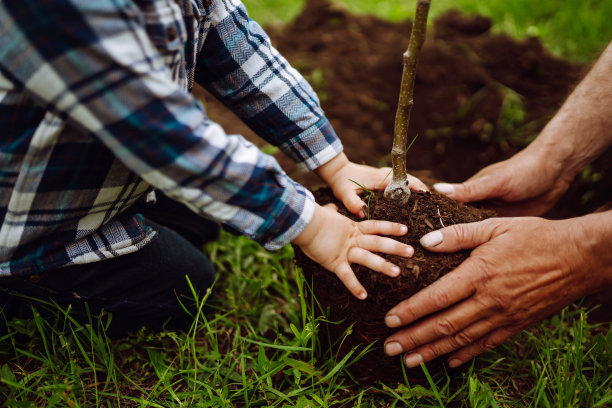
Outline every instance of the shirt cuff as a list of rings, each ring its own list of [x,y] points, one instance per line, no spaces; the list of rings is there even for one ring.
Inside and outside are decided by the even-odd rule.
[[[264,243],[265,248],[272,251],[277,250],[289,243],[299,235],[300,235],[312,219],[316,205],[313,195],[309,190],[297,183],[289,179],[291,186],[285,190],[282,199],[286,206],[292,209],[290,210],[298,215],[290,226],[285,225],[282,230],[283,232],[272,239]]]
[[[299,168],[307,171],[311,171],[319,167],[335,157],[343,151],[343,145],[326,117],[322,117],[319,121],[299,135],[280,145],[280,149],[295,161]]]

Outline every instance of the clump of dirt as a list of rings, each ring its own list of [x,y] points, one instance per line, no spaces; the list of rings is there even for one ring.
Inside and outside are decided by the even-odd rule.
[[[382,192],[376,192],[369,200],[368,214],[371,219],[385,220],[402,223],[408,226],[408,232],[405,236],[392,238],[414,247],[415,251],[413,258],[404,258],[392,255],[382,255],[402,269],[399,277],[392,278],[360,265],[352,265],[356,275],[368,293],[368,299],[361,301],[352,296],[337,277],[304,255],[299,248],[295,247],[297,265],[301,267],[307,282],[312,282],[313,291],[319,304],[332,322],[328,327],[331,340],[343,339],[339,348],[340,355],[346,355],[352,348],[365,344],[375,343],[372,350],[349,368],[356,380],[362,383],[381,381],[389,384],[403,381],[401,363],[398,358],[386,357],[383,348],[383,340],[397,330],[387,328],[383,321],[386,312],[403,300],[419,291],[456,267],[470,255],[468,250],[448,254],[434,253],[424,250],[419,243],[419,239],[428,232],[454,224],[480,221],[495,215],[493,211],[467,206],[435,192],[413,192],[407,205],[403,206],[384,198]],[[328,188],[314,192],[318,203],[325,204],[332,202],[339,206],[342,214],[354,220],[358,220],[338,203]],[[407,370],[408,379],[422,381],[424,372],[419,368]],[[433,365],[427,364],[430,370],[439,369],[439,361]],[[326,342],[327,333],[323,333],[321,340]],[[345,336],[345,332],[352,325],[351,333]]]

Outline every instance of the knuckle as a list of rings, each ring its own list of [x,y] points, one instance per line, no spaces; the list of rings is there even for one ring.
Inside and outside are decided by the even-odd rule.
[[[472,283],[476,286],[481,286],[492,280],[492,268],[487,259],[481,256],[473,254],[469,259],[470,265],[470,270],[474,271],[474,273],[477,278],[472,280]]]
[[[456,332],[454,325],[447,319],[441,318],[435,322],[434,327],[435,332],[439,335],[444,336],[449,336]]]
[[[462,242],[469,241],[472,235],[468,233],[468,229],[465,225],[461,224],[457,224],[451,227],[452,234],[455,236],[454,237],[457,242]]]
[[[464,332],[460,332],[451,337],[452,343],[455,347],[456,348],[463,347],[473,343],[474,341],[471,337],[471,336]]]
[[[509,309],[509,306],[511,301],[509,296],[505,294],[501,293],[492,293],[488,296],[490,296],[490,307],[494,310],[498,312],[504,311]]]
[[[470,197],[475,194],[475,187],[477,183],[471,181],[467,181],[460,184],[460,188],[462,189],[465,196]]]
[[[483,338],[478,341],[479,348],[483,351],[486,351],[491,350],[499,345],[499,343],[495,341],[489,336]]]
[[[430,294],[430,297],[433,304],[437,307],[441,309],[446,307],[448,304],[448,300],[449,298],[447,294],[444,290],[440,289],[433,289]]]

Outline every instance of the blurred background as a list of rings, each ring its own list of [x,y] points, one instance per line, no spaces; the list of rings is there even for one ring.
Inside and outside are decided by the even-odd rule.
[[[518,38],[529,36],[539,37],[547,48],[553,53],[578,62],[587,62],[594,58],[612,38],[612,0],[480,0],[432,0],[431,14],[434,18],[447,10],[455,8],[469,14],[478,14],[489,17],[493,20],[493,31],[506,33]],[[290,21],[297,16],[303,7],[306,0],[243,0],[251,16],[262,25],[275,25]],[[394,21],[401,21],[414,15],[414,2],[401,0],[335,0],[335,3],[341,4],[354,13],[368,13]]]

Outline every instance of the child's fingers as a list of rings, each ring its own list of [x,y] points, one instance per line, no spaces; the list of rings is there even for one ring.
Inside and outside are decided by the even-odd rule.
[[[346,208],[348,210],[353,214],[357,215],[361,218],[365,218],[365,214],[362,208],[366,205],[357,194],[353,191],[347,191],[346,194],[342,194],[342,197],[339,197]]]
[[[335,271],[333,271],[342,282],[349,291],[356,297],[362,300],[367,297],[367,293],[355,275],[353,271],[348,263],[343,263],[337,267]]]
[[[364,235],[357,238],[357,243],[359,247],[369,251],[385,253],[385,254],[396,255],[404,257],[411,257],[414,253],[414,249],[409,245],[404,244],[394,239],[373,235]]]
[[[405,225],[397,223],[387,221],[373,220],[365,220],[367,221],[362,221],[357,224],[360,231],[365,234],[375,234],[399,236],[405,235],[409,229]]]
[[[397,277],[401,271],[399,267],[387,261],[383,258],[362,248],[354,247],[349,250],[348,257],[349,262],[362,265],[376,272],[379,272],[392,277]]]

